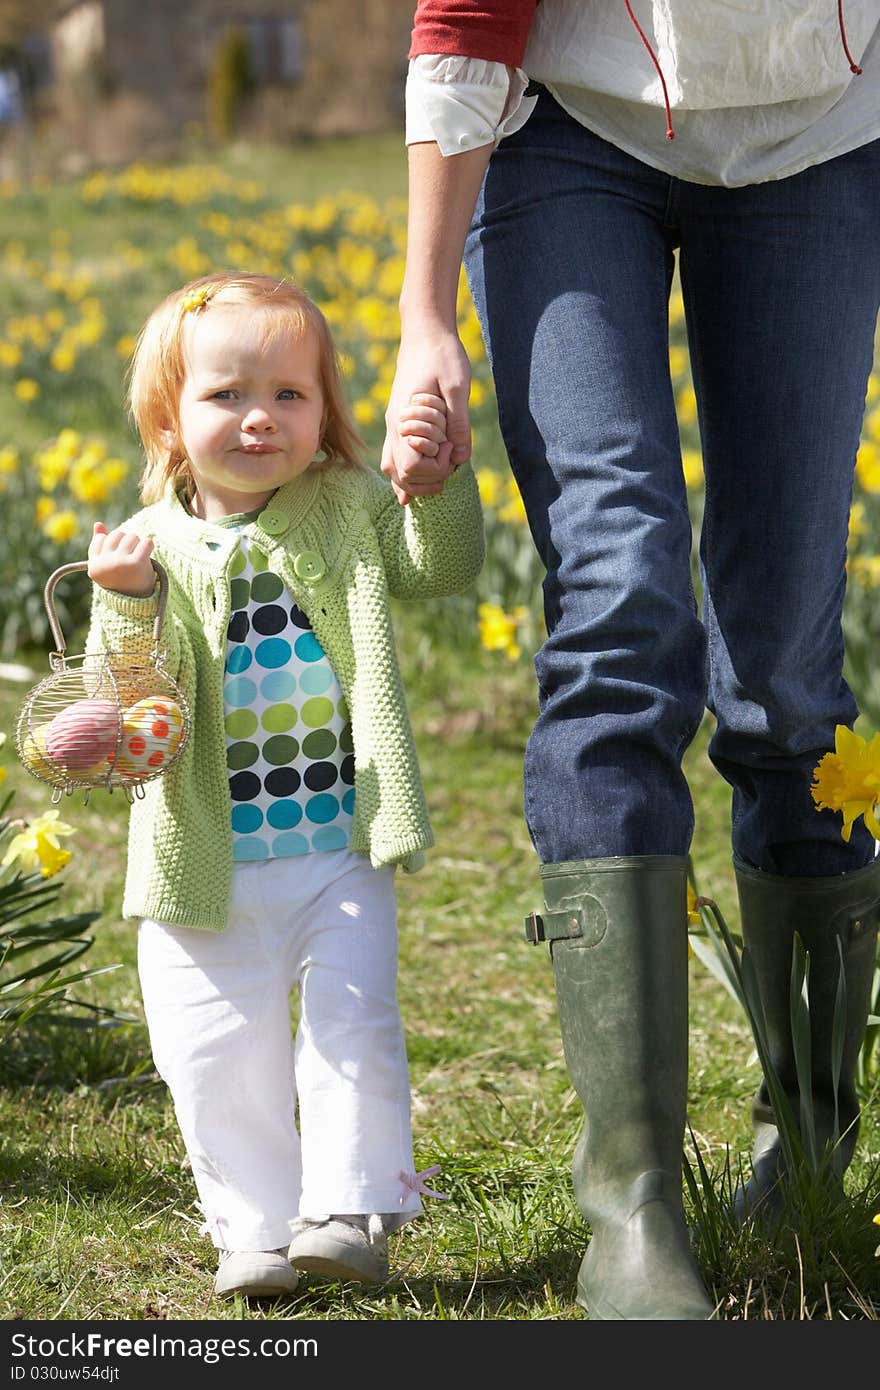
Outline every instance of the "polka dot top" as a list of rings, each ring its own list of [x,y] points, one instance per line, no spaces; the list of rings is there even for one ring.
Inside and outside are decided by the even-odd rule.
[[[232,811],[233,858],[238,863],[348,847],[354,807],[354,753],[350,718],[338,679],[308,620],[262,555],[242,531],[247,517],[229,517],[222,524],[239,532],[239,548],[231,570],[231,604],[224,677],[224,720]]]

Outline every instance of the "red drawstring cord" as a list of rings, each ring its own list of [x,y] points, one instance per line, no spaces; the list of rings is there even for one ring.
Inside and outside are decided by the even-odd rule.
[[[667,87],[660,63],[649,41],[634,14],[629,0],[623,0],[629,17],[647,50],[659,77],[662,86],[667,123],[666,136],[668,140],[675,139]],[[856,64],[848,45],[843,13],[843,0],[837,0],[838,20],[842,45],[851,70],[856,75],[862,75],[863,69]]]
[[[853,58],[848,45],[843,14],[843,0],[838,0],[838,17],[841,39],[845,54],[849,63],[851,71],[857,75],[862,75],[863,69],[856,64]]]
[[[667,123],[666,136],[667,140],[675,139],[672,124],[671,110],[666,83],[659,61],[650,43],[633,13],[629,0],[625,0],[625,6],[630,19],[644,44],[647,49],[660,80],[663,92]]]

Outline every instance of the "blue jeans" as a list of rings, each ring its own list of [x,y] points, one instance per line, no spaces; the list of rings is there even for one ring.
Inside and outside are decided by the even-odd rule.
[[[836,724],[851,724],[859,711],[843,675],[842,611],[849,509],[880,299],[880,141],[781,181],[734,189],[686,183],[654,170],[585,130],[544,91],[528,123],[493,152],[466,248],[465,264],[495,381],[502,435],[543,565],[547,640],[535,659],[540,711],[525,752],[525,817],[541,863],[621,855],[687,855],[693,832],[693,806],[681,761],[708,708],[716,718],[709,757],[732,788],[732,848],[736,858],[755,868],[793,876],[830,875],[860,868],[873,858],[874,842],[859,820],[848,846],[842,842],[840,814],[816,811],[810,792],[813,767],[833,745]],[[700,550],[703,605],[698,613],[691,577],[691,534],[668,352],[668,303],[677,249],[707,482]]]

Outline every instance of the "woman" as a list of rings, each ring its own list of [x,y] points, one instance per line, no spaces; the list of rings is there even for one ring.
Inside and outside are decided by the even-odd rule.
[[[448,470],[409,452],[393,426],[400,400],[427,390],[446,400],[454,463],[469,458],[468,364],[456,331],[455,292],[462,254],[493,370],[502,434],[545,571],[546,642],[535,659],[541,708],[524,757],[524,811],[541,866],[546,910],[532,916],[532,939],[550,940],[566,1065],[588,1116],[574,1160],[575,1195],[593,1234],[578,1279],[578,1298],[593,1318],[711,1318],[714,1308],[693,1261],[681,1203],[681,1154],[687,1091],[686,867],[694,814],[681,760],[708,707],[716,720],[709,756],[732,787],[732,847],[745,943],[756,965],[775,1067],[799,1113],[787,994],[795,930],[811,957],[812,1095],[817,1133],[850,1162],[859,1119],[853,1079],[871,991],[880,885],[872,838],[863,826],[844,844],[835,819],[817,814],[809,793],[815,761],[859,711],[843,676],[841,617],[851,490],[880,300],[880,21],[871,0],[805,0],[801,7],[670,0],[632,7],[626,0],[461,3],[424,0],[416,7],[406,100],[410,179],[407,269],[401,301],[401,343],[382,466],[402,500],[442,488]],[[677,253],[703,449],[707,496],[701,538],[702,612],[698,615],[689,567],[691,539],[668,357],[668,299]],[[736,1196],[739,1215],[779,1215],[782,1154],[765,1084],[755,1099],[754,1174]],[[835,1110],[830,1037],[840,944],[847,988],[847,1035]]]

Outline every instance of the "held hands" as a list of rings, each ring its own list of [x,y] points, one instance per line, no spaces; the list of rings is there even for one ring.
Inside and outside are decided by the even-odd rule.
[[[456,335],[449,335],[444,351],[432,350],[433,370],[424,369],[402,349],[386,415],[386,436],[382,452],[381,471],[389,477],[399,502],[406,506],[413,497],[438,494],[456,468],[471,456],[471,439],[468,409],[470,370],[466,355]],[[441,440],[435,433],[440,424],[437,415],[442,415],[444,430]],[[424,416],[417,420],[412,413],[432,412],[430,422]],[[434,425],[434,431],[426,434],[424,428],[426,422]]]
[[[103,523],[95,522],[87,556],[89,578],[103,588],[133,597],[149,597],[155,588],[156,574],[150,558],[154,547],[152,540],[118,528],[108,533]]]

